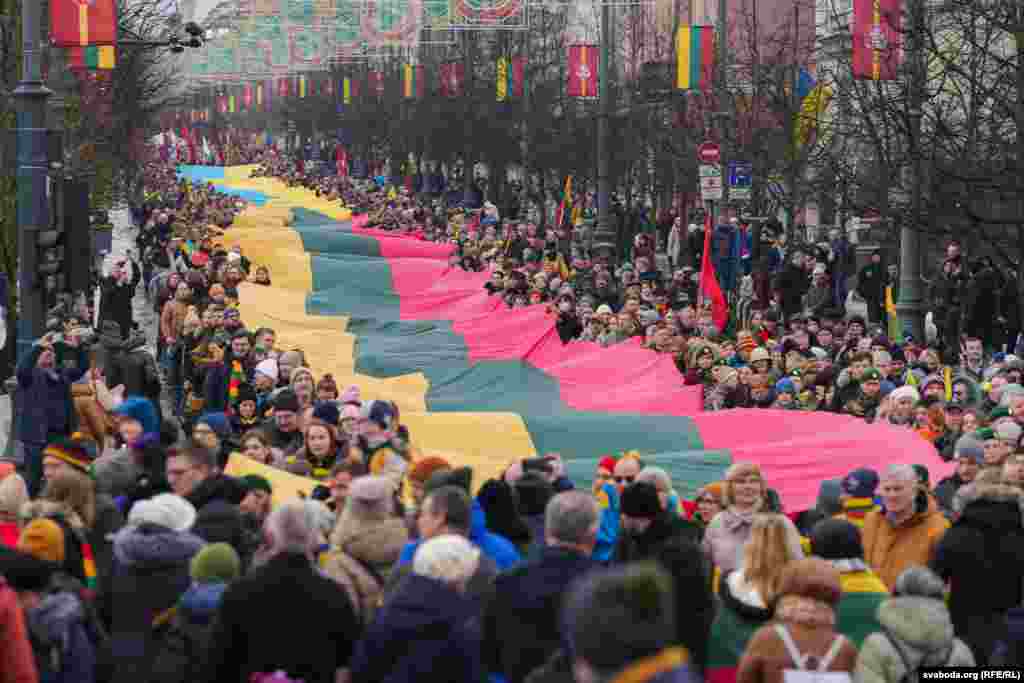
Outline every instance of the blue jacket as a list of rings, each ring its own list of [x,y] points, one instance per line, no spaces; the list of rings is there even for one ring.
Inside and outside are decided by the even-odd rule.
[[[23,355],[17,365],[16,374],[20,396],[17,431],[19,440],[26,443],[46,444],[52,436],[65,436],[71,433],[76,425],[76,416],[71,397],[71,384],[81,378],[87,367],[87,363],[78,363],[76,367],[57,368],[52,371],[37,368],[36,364],[43,348],[36,345]]]
[[[382,609],[355,648],[349,667],[354,681],[374,681],[380,683],[416,683],[427,680],[475,683],[485,680],[481,656],[481,638],[478,622],[479,614],[475,602],[437,579],[411,574],[402,580],[395,593]]]
[[[501,536],[488,531],[486,527],[486,518],[483,510],[478,501],[474,500],[471,513],[471,525],[469,540],[480,549],[483,554],[492,560],[500,571],[510,568],[520,562],[521,558],[520,554],[513,544]],[[406,544],[401,553],[398,562],[399,566],[410,564],[422,540],[417,540]]]
[[[609,562],[613,557],[618,541],[620,526],[619,496],[617,490],[613,484],[605,483],[597,497],[601,513],[596,545],[591,558],[599,562]]]

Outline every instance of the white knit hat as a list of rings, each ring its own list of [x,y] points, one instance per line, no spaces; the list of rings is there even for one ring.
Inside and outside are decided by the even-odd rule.
[[[267,358],[256,365],[255,372],[263,375],[271,379],[276,383],[279,377],[279,373],[277,361],[271,358]]]
[[[894,403],[895,402],[907,398],[912,398],[915,404],[920,401],[920,394],[916,388],[912,386],[906,385],[894,389],[889,395]]]
[[[139,501],[132,506],[128,519],[128,524],[135,525],[148,524],[157,525],[178,532],[188,531],[193,525],[196,519],[197,513],[193,505],[182,497],[172,494],[161,494],[152,498]]]

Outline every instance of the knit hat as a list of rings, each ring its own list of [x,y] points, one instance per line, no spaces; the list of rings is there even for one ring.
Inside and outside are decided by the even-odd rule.
[[[189,530],[195,522],[197,514],[195,507],[188,500],[173,494],[160,494],[149,499],[140,500],[133,505],[129,513],[127,523],[133,525],[149,524],[163,527],[178,532],[183,532]]]
[[[33,520],[22,530],[18,542],[18,549],[38,559],[57,564],[62,564],[65,559],[65,542],[64,533],[60,526],[51,519],[39,518]]]
[[[205,424],[222,440],[229,438],[232,434],[232,430],[230,422],[226,414],[222,412],[212,412],[203,414],[196,423],[198,424]]]
[[[444,486],[455,486],[460,488],[469,493],[471,489],[473,472],[471,468],[467,467],[462,467],[455,469],[438,471],[429,477],[424,487],[425,491],[428,493]]]
[[[795,394],[796,390],[794,382],[788,378],[783,378],[778,381],[775,386],[775,390],[777,394],[787,393],[790,394]]]
[[[339,424],[341,415],[338,407],[336,403],[332,401],[326,401],[315,404],[312,416],[332,426],[336,426]]]
[[[300,411],[300,406],[298,398],[294,391],[289,389],[285,389],[278,394],[274,401],[274,407],[275,411],[286,411],[296,413]]]
[[[268,494],[273,494],[271,483],[265,478],[259,475],[253,474],[249,474],[238,478],[238,482],[248,491],[262,491]]]
[[[355,478],[351,483],[348,494],[348,504],[357,516],[365,519],[371,517],[383,519],[391,515],[393,510],[395,486],[391,478],[377,475],[368,475]]]
[[[985,461],[985,451],[984,447],[978,439],[970,434],[966,434],[956,439],[956,444],[953,448],[953,458],[969,458],[980,465]]]
[[[860,379],[860,382],[863,383],[875,381],[876,382],[880,382],[882,378],[881,372],[875,368],[869,368],[865,370]]]
[[[892,401],[896,402],[908,398],[912,399],[915,404],[921,400],[920,394],[916,388],[910,385],[907,385],[896,388],[889,395]]]
[[[22,506],[29,501],[27,486],[23,478],[20,474],[14,473],[6,475],[0,482],[0,514],[5,514],[11,516],[17,516]]]
[[[239,385],[238,388],[237,403],[240,404],[247,401],[258,402],[258,396],[253,386],[246,382]]]
[[[995,427],[995,433],[1000,440],[1009,442],[1015,445],[1019,443],[1021,437],[1022,431],[1021,427],[1016,422],[1003,422]]]
[[[978,441],[982,442],[997,439],[994,429],[988,427],[984,427],[975,431],[973,435]]]
[[[607,471],[609,474],[613,474],[617,463],[617,460],[612,456],[608,455],[601,458],[598,465],[598,469]]]
[[[845,519],[837,518],[829,518],[821,521],[814,525],[810,535],[810,542],[811,554],[826,560],[864,559],[864,552],[860,532],[856,526]]]
[[[720,481],[709,483],[697,490],[697,495],[698,499],[702,494],[707,494],[713,497],[719,504],[723,503],[725,494],[725,483]]]
[[[383,430],[387,430],[391,428],[395,417],[394,411],[392,406],[389,402],[381,400],[373,400],[362,404],[360,415],[361,419],[367,420],[375,424]]]
[[[350,404],[361,405],[360,395],[361,396],[359,387],[356,385],[350,385],[340,394],[339,401],[343,404]]]
[[[609,305],[605,304],[600,304],[595,312],[595,315],[611,315],[613,312]]]
[[[74,435],[70,438],[61,439],[48,445],[43,452],[43,457],[54,457],[87,474],[91,466],[97,457],[97,450],[94,443],[81,437],[81,435]]]
[[[806,558],[789,562],[781,569],[778,596],[799,596],[813,599],[835,606],[842,597],[840,572],[830,563],[820,558]]]
[[[241,564],[239,556],[232,546],[227,543],[221,542],[205,545],[192,559],[190,565],[190,575],[193,581],[200,584],[219,583],[229,583],[238,578],[241,572]]]
[[[660,516],[662,511],[657,491],[654,485],[646,482],[636,482],[626,487],[622,492],[620,509],[622,514],[632,517],[652,519]]]
[[[147,399],[135,396],[130,396],[112,410],[113,414],[133,419],[139,422],[142,426],[144,433],[159,433],[159,420],[155,409],[151,401]]]
[[[279,377],[279,371],[277,361],[271,358],[268,358],[256,364],[254,372],[270,378],[276,385]]]
[[[420,484],[425,484],[430,478],[435,473],[442,470],[451,470],[451,465],[444,459],[437,456],[428,456],[414,463],[409,471],[408,476],[411,480]]]
[[[293,386],[299,378],[307,375],[311,383],[316,384],[312,371],[308,368],[301,366],[292,369],[289,380],[289,383]]]
[[[1008,407],[1000,405],[993,409],[989,415],[990,422],[994,422],[999,419],[1011,417],[1010,412]]]
[[[761,347],[757,347],[750,353],[749,360],[751,364],[761,361],[771,361],[771,356],[767,349]]]
[[[841,492],[848,496],[856,498],[872,498],[874,495],[879,483],[879,476],[874,470],[867,468],[859,468],[849,473],[842,481],[840,485]]]

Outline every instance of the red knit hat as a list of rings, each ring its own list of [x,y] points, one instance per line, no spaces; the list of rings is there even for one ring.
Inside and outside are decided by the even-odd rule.
[[[614,472],[617,462],[617,460],[612,455],[608,455],[601,458],[598,465],[598,470],[605,470],[610,473]]]

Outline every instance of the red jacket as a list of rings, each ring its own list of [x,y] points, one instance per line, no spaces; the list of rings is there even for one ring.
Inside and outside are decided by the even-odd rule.
[[[0,643],[4,643],[0,650],[0,683],[38,683],[39,679],[32,648],[28,638],[24,617],[15,593],[0,577]]]
[[[17,523],[13,522],[0,522],[0,547],[16,548],[20,533]]]

